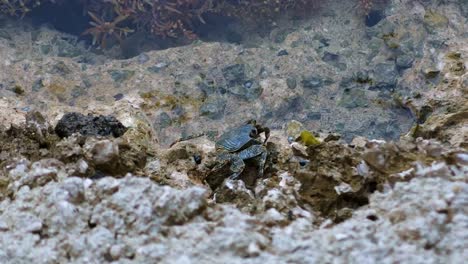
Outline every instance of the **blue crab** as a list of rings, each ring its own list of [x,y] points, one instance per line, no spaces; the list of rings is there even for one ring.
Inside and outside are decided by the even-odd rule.
[[[255,120],[249,120],[248,122],[227,132],[220,136],[215,145],[217,153],[216,158],[215,165],[212,171],[216,171],[224,167],[225,165],[230,164],[230,173],[232,173],[228,178],[233,180],[238,178],[244,170],[245,166],[244,160],[255,158],[258,162],[258,177],[262,177],[267,157],[267,151],[265,144],[269,137],[270,129],[257,124]],[[261,132],[265,134],[265,139],[262,143],[260,139]]]

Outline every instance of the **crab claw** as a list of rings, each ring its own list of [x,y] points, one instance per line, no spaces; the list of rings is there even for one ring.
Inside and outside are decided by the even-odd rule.
[[[262,129],[265,134],[265,139],[263,144],[267,144],[266,143],[270,136],[270,129],[267,127],[263,127]]]

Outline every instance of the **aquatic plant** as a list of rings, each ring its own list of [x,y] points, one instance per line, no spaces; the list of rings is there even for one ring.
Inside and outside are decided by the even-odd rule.
[[[190,41],[198,37],[194,29],[200,24],[206,24],[205,17],[210,14],[215,14],[234,17],[242,21],[268,24],[280,15],[290,13],[295,15],[304,14],[310,14],[311,10],[318,8],[321,3],[325,3],[325,0],[70,0],[66,1],[60,0],[0,0],[0,12],[13,16],[24,16],[36,7],[45,4],[67,4],[73,1],[79,2],[83,7],[84,15],[89,16],[91,28],[84,30],[84,34],[92,35],[94,44],[105,46],[107,38],[111,37],[120,40],[135,31],[144,31],[163,38],[184,38]],[[361,8],[367,12],[371,9],[374,2],[383,0],[357,0],[360,4]]]
[[[120,15],[111,22],[107,22],[98,17],[90,11],[88,11],[89,16],[94,20],[89,23],[94,27],[88,29],[82,33],[83,35],[90,34],[93,36],[92,44],[100,43],[102,47],[105,47],[107,37],[112,36],[116,38],[121,41],[123,36],[127,36],[130,33],[134,31],[128,27],[122,28],[124,27],[118,27],[117,25],[128,17],[125,15]]]

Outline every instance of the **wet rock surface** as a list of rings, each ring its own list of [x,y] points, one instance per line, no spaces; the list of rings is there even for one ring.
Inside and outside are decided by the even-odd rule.
[[[134,58],[119,60],[108,59],[116,50],[102,50],[93,54],[74,38],[46,27],[32,28],[24,22],[0,20],[0,215],[0,263],[40,262],[45,263],[152,263],[464,263],[468,256],[468,213],[467,90],[466,7],[457,1],[378,1],[366,18],[350,11],[354,2],[331,1],[310,19],[281,22],[260,38],[247,29],[232,43],[198,41],[190,45],[143,53]],[[220,135],[251,119],[256,119],[273,131],[265,146],[268,151],[263,178],[258,176],[258,162],[248,159],[238,180],[228,179],[230,163],[220,170],[215,170],[218,152],[214,142]]]

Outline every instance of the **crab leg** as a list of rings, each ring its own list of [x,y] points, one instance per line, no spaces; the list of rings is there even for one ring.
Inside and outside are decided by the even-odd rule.
[[[250,159],[251,158],[258,157],[259,161],[259,172],[258,172],[260,177],[263,177],[263,172],[267,156],[267,150],[265,146],[261,145],[253,145],[243,150],[238,153],[238,157],[242,160]]]

